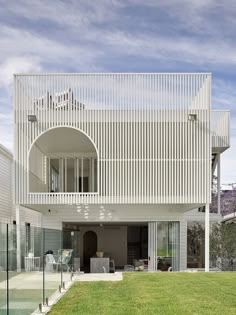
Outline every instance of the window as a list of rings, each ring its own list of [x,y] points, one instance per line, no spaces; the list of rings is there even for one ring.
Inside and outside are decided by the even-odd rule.
[[[26,255],[28,255],[28,254],[31,250],[31,232],[30,223],[25,223],[26,228],[26,232],[25,236],[26,234],[25,240],[26,238],[26,246],[25,251],[26,249]]]

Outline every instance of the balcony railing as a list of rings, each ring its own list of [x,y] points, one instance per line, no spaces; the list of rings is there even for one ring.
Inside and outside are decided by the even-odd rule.
[[[227,149],[230,145],[230,134],[229,130],[230,126],[230,112],[225,110],[213,110],[211,115],[211,123],[212,143],[212,147],[215,148],[222,148]]]

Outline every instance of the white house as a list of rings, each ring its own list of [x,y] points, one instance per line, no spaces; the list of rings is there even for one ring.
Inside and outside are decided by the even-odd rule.
[[[16,222],[16,210],[15,206],[13,202],[14,186],[14,181],[13,183],[14,178],[13,173],[14,173],[13,162],[13,154],[7,148],[0,144],[0,223],[4,223],[15,224]],[[42,217],[41,213],[20,206],[21,220],[21,224],[29,224],[37,227],[41,227],[41,217]]]
[[[211,104],[211,73],[184,74],[178,73],[111,73],[107,74],[21,74],[14,76],[15,172],[15,196],[17,224],[21,222],[21,206],[37,211],[42,214],[42,227],[65,230],[65,235],[73,237],[75,230],[78,236],[76,247],[82,265],[86,265],[90,258],[97,251],[102,251],[114,259],[116,266],[128,265],[134,258],[147,260],[149,270],[157,270],[160,257],[174,270],[185,270],[187,261],[187,220],[205,219],[205,270],[209,271],[209,206],[211,199],[212,170],[218,165],[218,174],[220,174],[220,154],[229,147],[229,111],[212,111]],[[196,210],[205,208],[205,213]]]

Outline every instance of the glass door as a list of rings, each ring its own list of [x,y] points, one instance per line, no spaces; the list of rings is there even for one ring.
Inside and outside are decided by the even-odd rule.
[[[149,271],[158,271],[156,270],[165,271],[179,271],[179,222],[172,222],[160,221],[158,222],[149,222],[149,241],[148,239],[149,247]]]

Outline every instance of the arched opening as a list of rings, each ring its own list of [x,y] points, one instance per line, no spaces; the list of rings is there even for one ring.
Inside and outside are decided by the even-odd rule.
[[[34,143],[31,148],[29,155],[29,192],[46,192],[55,193],[59,192],[78,193],[82,193],[97,192],[97,159],[98,159],[96,147],[89,137],[81,131],[70,127],[57,127],[44,132]]]
[[[97,235],[95,232],[91,231],[88,231],[84,234],[83,239],[83,262],[85,270],[90,270],[90,258],[95,256],[97,251]]]

